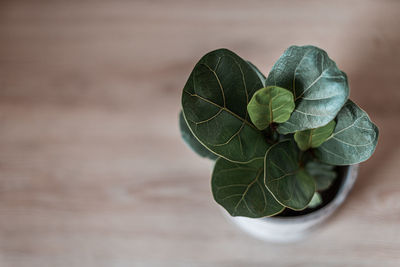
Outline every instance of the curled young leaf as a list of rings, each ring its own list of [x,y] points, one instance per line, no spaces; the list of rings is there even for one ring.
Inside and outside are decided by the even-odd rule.
[[[324,126],[313,129],[306,130],[302,131],[299,131],[294,134],[294,138],[299,148],[304,151],[310,148],[315,148],[319,146],[331,135],[336,124],[334,120],[333,120]]]
[[[233,216],[243,216],[256,218],[275,215],[281,212],[284,208],[274,198],[264,185],[263,178],[263,158],[256,159],[246,164],[233,163],[229,161],[219,158],[215,164],[212,177],[212,190],[215,201],[221,205]]]
[[[259,76],[249,64],[234,53],[225,49],[220,49],[206,54],[195,66],[183,90],[182,103],[183,112],[189,127],[200,143],[219,156],[234,162],[247,162],[256,157],[262,157],[269,146],[261,132],[251,123],[247,111],[247,104],[256,90],[264,86]]]
[[[255,92],[248,105],[247,108],[250,118],[253,123],[259,130],[263,130],[267,128],[272,122],[280,123],[284,122],[288,120],[295,106],[293,98],[293,94],[289,91],[283,88],[275,86],[270,86],[260,89]]]
[[[315,192],[308,206],[308,208],[315,208],[322,204],[323,201],[321,195],[317,192]]]
[[[217,159],[217,156],[210,151],[199,142],[191,132],[189,128],[188,127],[183,115],[182,110],[179,114],[179,122],[181,135],[186,144],[195,152],[202,157],[205,157],[213,160]]]
[[[321,146],[316,149],[315,153],[319,159],[323,162],[334,165],[349,165],[358,163],[367,160],[374,152],[378,139],[379,131],[377,127],[369,118],[366,112],[359,108],[355,103],[350,100],[349,99],[338,114],[336,120],[336,126],[333,132],[330,136]]]
[[[295,143],[290,140],[286,140],[272,146],[266,151],[264,162],[264,178],[265,185],[279,203],[284,206],[294,210],[301,210],[307,207],[315,192],[316,188],[314,180],[300,165],[299,160],[299,151]]]
[[[348,98],[349,91],[346,74],[338,69],[334,61],[330,59],[325,51],[313,46],[290,46],[278,60],[273,67],[267,79],[267,87],[272,85],[285,88],[291,91],[294,96],[296,106],[289,119],[278,127],[278,131],[283,134],[293,133],[299,131],[320,127],[333,120],[341,108]]]

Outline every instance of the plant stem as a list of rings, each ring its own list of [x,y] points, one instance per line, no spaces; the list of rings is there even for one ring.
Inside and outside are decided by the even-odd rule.
[[[267,141],[272,144],[274,144],[278,141],[279,137],[279,135],[276,130],[277,126],[277,124],[273,123],[271,123],[268,128],[263,131],[265,133]]]

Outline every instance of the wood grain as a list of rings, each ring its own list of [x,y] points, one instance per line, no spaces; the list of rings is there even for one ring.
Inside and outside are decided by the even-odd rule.
[[[280,1],[135,1],[43,1],[4,1],[0,3],[0,266],[8,267],[141,266],[400,266],[400,179],[397,167],[400,159],[400,113],[398,79],[400,72],[400,1],[308,1],[291,3]],[[349,77],[352,98],[367,111],[380,128],[380,139],[375,155],[361,166],[360,176],[347,202],[326,226],[303,243],[290,245],[271,245],[252,239],[227,222],[212,199],[210,188],[211,163],[196,156],[181,142],[177,121],[181,90],[194,64],[205,52],[220,47],[227,47],[253,62],[266,74],[285,48],[292,44],[312,44],[325,48]]]

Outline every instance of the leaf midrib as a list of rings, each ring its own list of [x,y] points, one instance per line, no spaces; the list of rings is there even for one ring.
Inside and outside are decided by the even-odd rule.
[[[241,202],[244,201],[246,205],[249,212],[253,213],[248,207],[246,202],[245,199],[244,199],[247,194],[248,190],[256,183],[263,170],[261,169],[260,168],[257,172],[255,179],[250,183],[248,185],[246,189],[243,193],[242,196],[238,202],[235,206],[234,209],[234,213],[238,212],[237,211],[237,209]]]
[[[327,141],[340,133],[344,132],[353,127],[357,127],[356,123],[361,119],[365,117],[368,117],[364,115],[361,116],[355,120],[354,121],[354,122],[347,126],[336,132],[334,132],[324,141]]]
[[[185,90],[182,91],[188,94],[193,97],[196,97],[206,102],[219,108],[220,109],[225,111],[232,115],[243,122],[244,123],[256,130],[258,129],[248,121],[225,107],[223,107],[207,99],[202,97],[197,94],[192,94]]]

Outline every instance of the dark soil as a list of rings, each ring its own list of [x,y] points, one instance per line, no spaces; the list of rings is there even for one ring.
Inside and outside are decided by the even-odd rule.
[[[288,217],[305,215],[313,212],[325,206],[333,200],[339,190],[341,186],[344,181],[344,176],[346,172],[349,167],[347,166],[338,166],[337,165],[336,170],[338,174],[337,178],[333,181],[332,185],[327,189],[323,191],[319,192],[322,198],[323,202],[322,204],[315,208],[307,208],[301,211],[296,211],[286,208],[284,211],[274,217]]]

